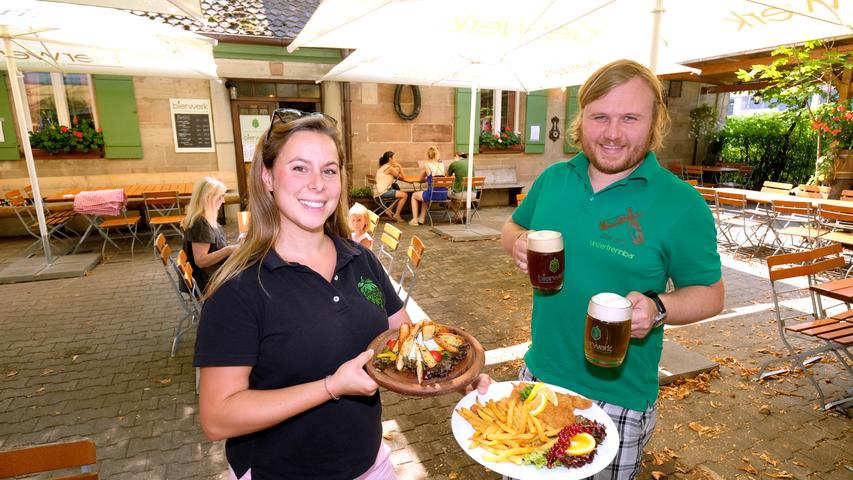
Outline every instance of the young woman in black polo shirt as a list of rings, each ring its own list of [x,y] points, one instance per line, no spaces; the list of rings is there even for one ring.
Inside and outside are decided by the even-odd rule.
[[[202,429],[211,440],[227,439],[226,452],[233,478],[272,479],[295,478],[350,479],[395,479],[387,448],[381,442],[381,408],[377,385],[362,369],[374,354],[363,350],[378,333],[410,321],[380,263],[369,251],[349,239],[342,150],[334,120],[324,115],[278,109],[266,137],[259,142],[248,183],[252,224],[242,247],[236,251],[211,280],[198,331],[194,365],[201,367],[200,414]]]

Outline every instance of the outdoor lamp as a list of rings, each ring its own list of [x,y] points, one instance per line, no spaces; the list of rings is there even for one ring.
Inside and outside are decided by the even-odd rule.
[[[761,98],[762,100],[761,94],[756,92],[752,97],[752,100],[753,104],[757,105],[761,103]]]

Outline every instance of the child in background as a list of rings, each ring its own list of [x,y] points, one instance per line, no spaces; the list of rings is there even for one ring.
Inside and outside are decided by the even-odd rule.
[[[351,230],[351,240],[362,245],[368,249],[372,249],[373,241],[372,237],[368,231],[370,221],[367,208],[360,203],[356,203],[349,209],[349,226]]]

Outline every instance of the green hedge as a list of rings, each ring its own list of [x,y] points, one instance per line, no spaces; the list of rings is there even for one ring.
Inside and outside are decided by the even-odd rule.
[[[754,166],[754,173],[748,178],[744,179],[747,188],[759,188],[762,182],[766,180],[789,183],[796,185],[806,183],[814,173],[816,149],[816,137],[805,115],[795,116],[781,112],[773,113],[728,117],[724,128],[716,136],[715,141],[722,162],[745,164]]]

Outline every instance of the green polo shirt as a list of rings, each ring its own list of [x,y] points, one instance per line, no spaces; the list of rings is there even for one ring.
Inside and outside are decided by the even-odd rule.
[[[561,231],[564,237],[565,263],[564,286],[559,293],[547,297],[534,292],[531,331],[533,344],[524,359],[532,373],[543,381],[565,387],[593,399],[601,400],[635,410],[644,410],[656,401],[658,390],[657,368],[662,350],[663,328],[653,329],[645,339],[631,339],[626,361],[618,368],[597,367],[585,361],[583,338],[588,299],[603,291],[626,295],[631,291],[665,291],[667,279],[671,277],[676,288],[694,285],[711,285],[721,279],[721,265],[717,251],[715,222],[705,202],[695,189],[660,166],[652,152],[648,154],[641,165],[627,177],[593,194],[588,172],[589,161],[582,152],[569,161],[552,165],[539,176],[512,218],[515,223],[527,229]]]
[[[474,176],[468,172],[468,159],[460,159],[451,163],[448,168],[446,174],[449,176],[454,176],[454,183],[452,189],[453,192],[461,192],[467,190],[467,185],[463,185],[463,178],[470,176]],[[472,169],[473,171],[473,164]]]

